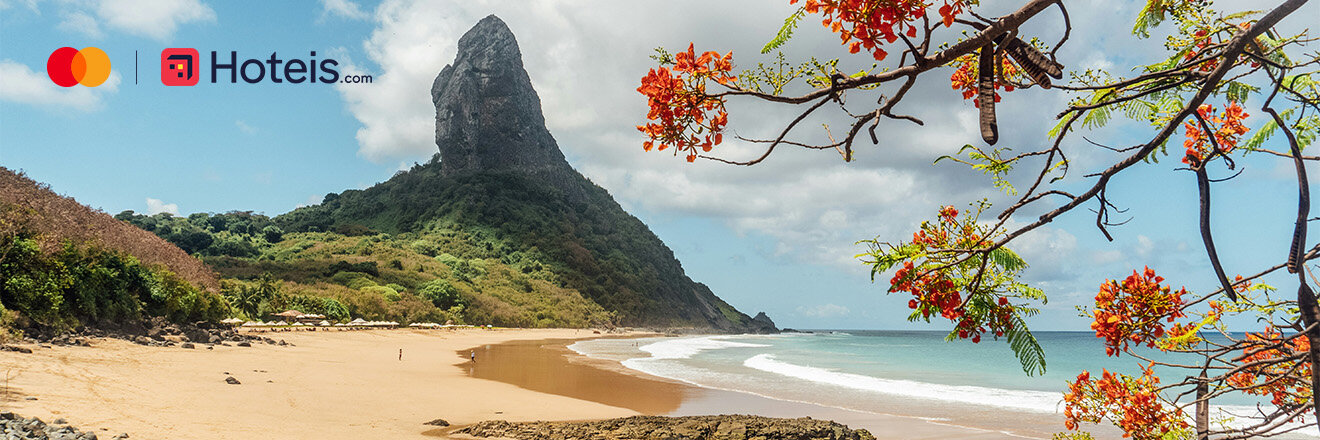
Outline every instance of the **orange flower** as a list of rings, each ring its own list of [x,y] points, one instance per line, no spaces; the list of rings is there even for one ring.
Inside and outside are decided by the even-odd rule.
[[[1165,329],[1161,319],[1173,322],[1175,318],[1183,317],[1182,307],[1183,303],[1182,296],[1187,293],[1185,288],[1175,292],[1169,287],[1160,285],[1164,278],[1155,275],[1154,271],[1147,267],[1141,274],[1135,271],[1120,284],[1111,280],[1106,280],[1095,298],[1096,309],[1093,313],[1094,320],[1091,326],[1097,337],[1105,339],[1106,355],[1116,356],[1131,343],[1145,344],[1149,347],[1155,347],[1155,340],[1165,335]],[[1181,333],[1189,330],[1174,326]]]
[[[728,118],[724,99],[707,93],[707,80],[728,86],[734,85],[738,79],[730,73],[732,69],[731,52],[722,56],[718,53],[709,51],[697,56],[691,43],[687,51],[675,54],[672,71],[663,66],[651,69],[642,79],[642,85],[636,90],[648,98],[649,110],[646,118],[652,122],[636,127],[650,138],[643,143],[643,150],[650,151],[658,145],[658,151],[662,151],[671,146],[675,147],[674,154],[685,153],[687,162],[693,162],[699,154],[698,147],[703,152],[708,152],[722,141],[722,132],[727,124]]]
[[[1249,394],[1271,396],[1271,403],[1281,408],[1309,407],[1312,396],[1312,392],[1309,381],[1312,365],[1303,355],[1309,353],[1311,347],[1309,339],[1305,336],[1299,336],[1285,342],[1280,333],[1270,326],[1265,331],[1258,333],[1249,333],[1246,340],[1253,342],[1244,349],[1244,355],[1240,360],[1243,365],[1255,365],[1246,368],[1230,377],[1227,383]]]
[[[1098,423],[1106,418],[1124,431],[1124,436],[1139,440],[1151,440],[1162,439],[1169,433],[1186,430],[1189,426],[1184,417],[1171,407],[1167,407],[1160,402],[1156,390],[1161,382],[1153,373],[1151,365],[1143,368],[1142,376],[1136,378],[1124,375],[1118,375],[1104,370],[1099,380],[1092,380],[1089,372],[1083,371],[1074,381],[1069,383],[1069,391],[1064,395],[1065,409],[1065,427],[1069,430],[1078,430],[1081,422]]]
[[[898,39],[900,34],[916,38],[919,24],[912,24],[926,17],[929,4],[924,0],[806,0],[804,7],[808,13],[820,13],[826,17],[821,24],[840,34],[842,44],[849,46],[849,52],[858,53],[863,47],[877,60],[883,60],[889,53],[881,48],[881,44],[892,43]],[[975,0],[944,0],[943,6],[938,9],[942,23],[947,27],[951,26],[958,15],[962,13],[969,3],[975,3]],[[800,0],[790,0],[790,4],[795,4]]]
[[[1013,328],[1012,318],[1017,309],[1006,296],[990,296],[985,312],[969,314],[961,288],[949,276],[944,270],[928,271],[910,261],[904,261],[903,266],[896,271],[890,282],[890,292],[909,292],[913,297],[907,305],[917,311],[912,315],[927,319],[936,315],[955,323],[954,333],[961,339],[969,339],[974,343],[979,343],[984,333],[992,333],[998,338]],[[913,234],[910,244],[919,248],[923,251],[954,248],[984,248],[991,244],[978,233],[974,219],[969,217],[960,222],[958,210],[952,206],[944,206],[939,209],[937,222],[924,222],[918,231]]]
[[[1250,130],[1241,122],[1250,116],[1235,102],[1229,102],[1223,113],[1218,116],[1214,115],[1214,107],[1208,104],[1203,104],[1198,108],[1197,112],[1213,132],[1214,139],[1223,154],[1229,154],[1235,149],[1242,136]],[[1186,150],[1182,162],[1187,164],[1200,163],[1208,158],[1211,150],[1211,143],[1200,122],[1195,120],[1189,120],[1184,123],[1185,137],[1184,146]]]

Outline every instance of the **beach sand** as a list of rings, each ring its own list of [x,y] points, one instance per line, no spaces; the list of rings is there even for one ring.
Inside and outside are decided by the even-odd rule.
[[[522,339],[575,338],[592,336],[591,332],[576,330],[400,330],[343,332],[292,332],[267,335],[297,345],[291,348],[254,343],[254,347],[218,346],[213,350],[141,346],[115,339],[96,340],[93,347],[34,348],[34,354],[0,353],[0,374],[9,374],[2,410],[50,421],[61,417],[80,429],[96,431],[104,439],[124,431],[134,439],[427,439],[448,430],[422,425],[438,417],[458,426],[492,418],[514,421],[595,419],[636,415],[635,411],[572,398],[535,392],[504,383],[473,379],[457,366],[469,361],[456,355],[457,350]],[[227,375],[240,380],[240,386],[225,383]]]
[[[990,439],[1009,438],[997,432],[945,425],[914,418],[861,413],[770,399],[741,393],[705,389],[634,373],[611,361],[588,359],[564,348],[573,339],[599,337],[585,330],[527,330],[521,329],[407,330],[401,329],[346,332],[300,332],[267,334],[297,345],[286,347],[257,344],[252,347],[217,346],[214,350],[140,346],[116,339],[95,340],[94,347],[34,348],[34,354],[0,352],[0,373],[9,375],[0,409],[49,421],[58,418],[107,438],[124,431],[135,439],[424,439],[442,437],[452,429],[422,425],[439,417],[456,426],[494,419],[514,421],[603,419],[641,414],[669,415],[738,414],[832,419],[853,427],[870,429],[879,439]],[[225,383],[227,375],[240,380],[240,386]],[[469,352],[476,351],[477,363],[468,361]]]

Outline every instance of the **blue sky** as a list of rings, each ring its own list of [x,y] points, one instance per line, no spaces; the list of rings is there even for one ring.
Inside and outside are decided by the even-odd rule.
[[[518,36],[527,68],[542,99],[549,128],[574,166],[609,191],[671,246],[690,275],[748,314],[764,310],[782,326],[805,328],[907,328],[907,297],[887,296],[852,256],[864,250],[853,242],[874,237],[900,241],[942,204],[962,206],[982,198],[1003,202],[980,173],[931,160],[977,140],[974,109],[938,73],[918,84],[904,109],[928,121],[926,128],[887,124],[884,145],[861,147],[856,163],[845,164],[829,153],[785,150],[760,167],[744,168],[701,163],[640,151],[641,136],[633,128],[645,114],[645,101],[633,90],[652,61],[646,58],[652,47],[733,50],[739,67],[765,60],[756,53],[793,8],[785,3],[742,0],[709,4],[695,0],[660,3],[605,1],[478,1],[160,2],[123,0],[5,1],[0,1],[0,166],[22,170],[61,193],[107,212],[172,210],[180,213],[252,210],[274,216],[343,189],[367,187],[435,153],[429,82],[454,55],[457,38],[481,17],[495,12]],[[1134,218],[1106,242],[1083,210],[1023,238],[1018,249],[1032,265],[1026,277],[1047,290],[1053,300],[1034,324],[1038,329],[1086,329],[1072,307],[1089,301],[1099,283],[1148,264],[1178,283],[1200,291],[1213,285],[1196,230],[1194,178],[1172,159],[1156,165],[1142,165],[1114,182],[1109,195]],[[1230,273],[1251,273],[1283,259],[1296,200],[1288,164],[1265,156],[1240,161],[1246,170],[1233,184],[1215,185],[1216,235]],[[165,87],[158,82],[159,52],[170,47],[195,47],[206,59],[213,50],[249,58],[308,58],[309,51],[340,61],[343,72],[374,75],[373,84],[210,84],[208,71],[196,87]],[[1111,68],[1158,60],[1161,39],[1138,41],[1112,29],[1128,29],[1137,2],[1077,1],[1072,7],[1076,29],[1059,57],[1070,68]],[[1038,146],[1067,97],[1032,89],[1006,95],[1001,107],[1002,144],[1025,150]],[[49,82],[43,69],[50,52],[61,46],[105,49],[114,65],[111,80],[99,87],[61,89]],[[835,37],[809,20],[785,50],[790,59],[845,57],[844,66],[871,64],[848,56]],[[757,136],[782,126],[791,109],[735,103],[730,124],[738,132]],[[1081,176],[1113,157],[1078,140],[1071,147],[1077,168],[1063,186],[1077,190],[1090,182]],[[1149,127],[1128,122],[1086,135],[1113,145],[1128,145],[1150,135]],[[1047,40],[1058,37],[1058,18],[1046,15],[1028,27]],[[721,147],[730,158],[755,154],[754,147],[732,144]],[[1254,117],[1260,114],[1258,100],[1245,106]],[[1279,287],[1293,289],[1287,278],[1277,278]],[[134,84],[134,50],[139,70]]]

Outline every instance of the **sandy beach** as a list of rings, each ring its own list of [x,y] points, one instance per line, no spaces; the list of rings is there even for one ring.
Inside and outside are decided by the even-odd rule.
[[[291,439],[425,439],[446,432],[422,424],[438,417],[457,425],[498,418],[513,421],[593,419],[636,415],[635,411],[572,398],[526,390],[510,384],[469,378],[464,370],[455,366],[469,361],[456,355],[459,350],[516,340],[569,339],[594,336],[587,330],[486,330],[470,329],[455,331],[416,330],[276,333],[269,336],[297,345],[286,347],[257,344],[252,347],[218,346],[213,350],[172,347],[146,347],[115,339],[96,340],[93,347],[34,348],[34,354],[0,353],[0,371],[9,376],[2,409],[49,421],[58,418],[107,438],[124,431],[136,439],[244,439],[277,437]],[[225,383],[227,375],[240,380],[240,386]]]
[[[455,427],[438,428],[422,424],[439,417],[456,426],[494,419],[514,421],[599,419],[637,415],[755,414],[778,417],[813,416],[871,430],[878,438],[933,439],[982,439],[1005,438],[996,432],[943,425],[912,418],[858,413],[691,386],[630,372],[614,363],[577,356],[563,347],[573,340],[600,336],[584,330],[466,329],[269,333],[296,346],[255,345],[251,347],[217,346],[212,350],[141,346],[115,339],[97,339],[92,347],[34,347],[32,355],[0,351],[0,370],[9,375],[0,410],[49,421],[58,418],[107,438],[123,431],[136,439],[246,439],[276,436],[289,439],[421,439],[443,437]],[[225,383],[228,375],[240,380],[239,386]],[[467,357],[474,350],[478,360],[474,365]]]

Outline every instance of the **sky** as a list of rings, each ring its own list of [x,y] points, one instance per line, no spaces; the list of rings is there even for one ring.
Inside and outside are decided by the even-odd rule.
[[[671,247],[689,275],[747,314],[765,311],[783,328],[948,329],[948,323],[908,324],[907,296],[886,294],[888,274],[871,283],[868,269],[853,256],[866,250],[857,240],[901,241],[945,204],[963,208],[987,198],[1001,210],[1009,199],[977,171],[933,159],[979,141],[975,109],[948,85],[949,68],[925,75],[897,110],[924,119],[924,126],[889,121],[879,126],[881,145],[859,145],[854,163],[844,163],[836,153],[782,148],[760,166],[738,167],[641,151],[645,99],[634,90],[650,66],[653,48],[733,51],[736,70],[773,60],[759,51],[796,6],[759,0],[637,2],[612,0],[493,1],[331,0],[296,2],[167,0],[0,0],[0,166],[21,170],[62,194],[112,214],[122,211],[187,213],[250,210],[274,216],[346,189],[366,188],[436,154],[430,86],[439,70],[454,59],[458,37],[486,14],[501,16],[516,36],[551,130],[572,166],[609,192]],[[1108,194],[1130,220],[1108,242],[1094,226],[1094,215],[1080,209],[1023,237],[1012,245],[1030,264],[1023,277],[1051,296],[1040,315],[1028,322],[1037,330],[1087,330],[1074,307],[1091,302],[1100,283],[1148,265],[1175,284],[1204,292],[1216,286],[1198,235],[1195,178],[1172,157],[1157,164],[1140,164],[1112,182]],[[1290,163],[1258,155],[1239,161],[1242,174],[1229,184],[1215,184],[1213,211],[1220,254],[1229,273],[1251,274],[1284,259],[1297,198]],[[1068,2],[1073,29],[1058,58],[1069,70],[1104,69],[1125,76],[1131,66],[1163,60],[1163,38],[1137,40],[1128,34],[1139,1],[1081,0]],[[337,60],[341,74],[372,75],[371,84],[213,83],[205,69],[197,87],[166,87],[159,81],[159,55],[165,48],[195,48],[202,54],[236,52],[239,59]],[[999,107],[1001,145],[1023,151],[1040,148],[1069,96],[1035,89],[1007,93]],[[42,72],[48,56],[61,46],[101,48],[113,62],[111,77],[98,87],[57,87]],[[790,61],[840,58],[843,69],[868,68],[872,62],[849,54],[830,31],[808,18],[783,51]],[[737,101],[730,104],[730,130],[743,136],[768,137],[801,109]],[[1118,156],[1088,144],[1078,134],[1066,145],[1075,167],[1060,188],[1081,191],[1093,181],[1085,176]],[[1134,144],[1152,135],[1149,124],[1126,122],[1081,135],[1116,147]],[[819,142],[846,129],[836,113],[805,124],[798,140]],[[1057,13],[1045,12],[1024,26],[1023,33],[1053,43],[1064,29]],[[757,146],[727,140],[715,153],[734,160],[756,157]],[[1312,3],[1280,26],[1297,31],[1319,13]],[[1013,2],[985,2],[984,14],[1004,13]],[[1260,124],[1259,98],[1246,104],[1252,127]],[[1268,280],[1287,292],[1297,287],[1287,276]],[[884,89],[851,98],[873,101]],[[1252,2],[1218,2],[1225,10]]]

